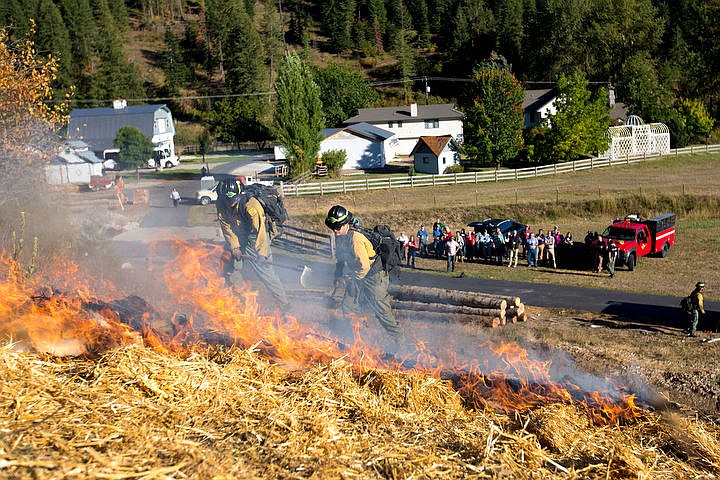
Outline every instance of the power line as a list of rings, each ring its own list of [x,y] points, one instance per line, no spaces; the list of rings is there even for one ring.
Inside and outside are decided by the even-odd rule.
[[[167,97],[130,98],[125,101],[135,103],[168,101],[191,100],[216,99],[245,97],[266,96],[275,95],[275,92],[271,91],[267,92],[246,93],[238,94],[200,95],[192,95]],[[466,78],[431,76],[424,76],[420,77],[411,77],[407,79],[395,79],[373,82],[369,82],[370,86],[377,87],[393,85],[401,85],[410,82],[427,82],[432,81],[458,83],[471,83],[474,79]],[[114,99],[77,99],[73,98],[69,102],[79,104],[86,103],[111,104]],[[536,81],[528,80],[521,83],[526,85],[531,84],[539,84],[556,85],[556,82],[550,81]],[[609,83],[600,81],[589,81],[588,84],[596,84],[600,85]],[[55,99],[44,103],[60,103],[64,100]]]
[[[245,97],[274,95],[276,92],[259,92],[255,93],[233,94],[211,95],[194,95],[170,97],[137,98],[124,99],[128,102],[134,102],[138,103],[143,102],[153,102],[179,100],[197,100],[201,99],[230,98]],[[113,99],[71,99],[69,103],[112,103]],[[63,100],[53,100],[45,103],[59,103]]]

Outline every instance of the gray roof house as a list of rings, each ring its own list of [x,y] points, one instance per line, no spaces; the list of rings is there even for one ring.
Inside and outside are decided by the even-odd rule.
[[[422,136],[412,151],[414,170],[419,173],[426,173],[436,175],[445,173],[446,169],[451,166],[459,163],[459,146],[455,140],[449,135],[442,136]]]
[[[93,175],[103,175],[103,160],[94,153],[88,149],[88,145],[81,141],[70,141],[65,144],[45,168],[46,181],[51,185],[76,184],[88,184]]]
[[[83,109],[73,109],[70,113],[67,140],[80,140],[86,142],[94,152],[99,152],[114,147],[114,143],[118,130],[124,126],[133,126],[137,128],[150,138],[155,146],[169,151],[169,155],[175,155],[174,139],[175,128],[171,111],[166,105],[149,105],[127,106],[126,101],[115,101],[112,108],[108,107]]]
[[[384,167],[388,158],[392,159],[394,155],[394,148],[397,143],[394,133],[364,122],[342,127],[325,129],[321,131],[322,140],[320,147],[320,156],[330,150],[345,150],[348,159],[342,169],[368,169]]]
[[[542,120],[556,113],[557,110],[554,104],[557,95],[555,89],[551,88],[552,89],[525,90],[523,104],[522,104],[524,120],[524,128],[531,128],[539,125]]]
[[[555,114],[557,109],[554,103],[557,97],[557,91],[552,87],[551,89],[529,90],[525,90],[523,104],[524,128],[530,128],[538,126],[543,119]],[[612,87],[608,91],[608,105],[610,109],[610,119],[616,122],[624,123],[628,113],[626,105],[615,101],[615,93]]]
[[[403,106],[360,109],[358,114],[344,121],[344,125],[351,125],[363,122],[379,127],[395,134],[396,141],[395,156],[409,156],[420,138],[424,136],[432,136],[451,135],[458,143],[463,141],[463,124],[464,114],[455,108],[454,104],[419,105],[414,103],[408,106]],[[392,161],[392,157],[388,157],[387,162]]]

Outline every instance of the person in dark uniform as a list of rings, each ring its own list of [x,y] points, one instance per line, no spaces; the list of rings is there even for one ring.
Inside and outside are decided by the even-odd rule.
[[[363,233],[350,227],[354,222],[353,215],[344,206],[336,205],[329,210],[324,224],[332,230],[335,236],[337,261],[335,273],[335,290],[331,298],[331,303],[341,305],[343,314],[347,316],[351,314],[362,315],[363,309],[372,312],[384,329],[393,337],[400,337],[403,331],[401,324],[395,317],[390,306],[391,297],[388,293],[389,279],[388,273],[384,271],[379,253],[375,251],[371,242]]]
[[[272,263],[271,243],[264,210],[261,204],[256,198],[245,193],[243,184],[231,176],[220,180],[217,187],[218,198],[216,205],[218,218],[222,232],[232,255],[229,271],[229,279],[233,286],[240,287],[245,283],[242,271],[246,262],[257,275],[261,282],[267,289],[275,302],[275,306],[284,313],[288,310],[289,304],[284,287],[277,274]]]

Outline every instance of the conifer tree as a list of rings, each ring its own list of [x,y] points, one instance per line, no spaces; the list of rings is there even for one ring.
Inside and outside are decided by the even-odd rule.
[[[277,101],[272,132],[279,141],[286,153],[290,167],[291,175],[297,176],[306,171],[310,170],[318,154],[320,141],[319,134],[323,127],[323,119],[322,104],[320,98],[320,89],[314,81],[309,67],[303,63],[295,53],[287,53],[284,58],[275,88],[277,96]]]

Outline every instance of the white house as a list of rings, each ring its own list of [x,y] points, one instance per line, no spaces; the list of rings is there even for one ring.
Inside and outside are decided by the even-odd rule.
[[[394,154],[398,156],[409,156],[420,138],[420,137],[450,135],[458,142],[463,143],[463,122],[464,114],[455,108],[454,104],[419,105],[414,103],[408,106],[373,108],[359,109],[359,114],[344,121],[345,126],[365,122],[388,131],[394,133],[397,143]],[[387,156],[387,161],[392,161],[392,157]]]
[[[522,104],[524,120],[524,128],[531,128],[539,125],[543,119],[555,114],[558,111],[555,105],[556,95],[555,89],[541,89],[539,90],[525,90],[523,104]]]
[[[557,110],[555,103],[557,96],[556,90],[554,89],[525,90],[523,104],[524,128],[530,128],[538,126],[542,120],[556,114]],[[608,90],[608,105],[610,109],[609,113],[611,120],[620,123],[624,123],[628,110],[626,105],[615,100],[615,93],[612,85]]]
[[[342,150],[346,152],[347,160],[342,169],[368,169],[384,167],[388,159],[392,159],[395,154],[394,149],[397,141],[393,133],[367,123],[363,122],[340,128],[325,129],[321,133],[323,137],[320,146],[320,158],[324,152],[332,150]]]
[[[324,153],[331,150],[342,150],[346,152],[347,161],[341,169],[368,169],[384,167],[388,159],[394,158],[397,141],[393,133],[364,122],[344,127],[325,129],[320,132],[321,140],[318,158]],[[275,160],[285,160],[287,156],[282,146],[274,146],[274,152]]]
[[[97,156],[94,152],[88,150],[88,146],[82,142],[75,141],[64,145],[58,155],[51,160],[50,164],[46,165],[45,169],[46,181],[51,185],[76,184],[89,184],[92,176],[99,175],[103,175],[103,160]]]
[[[162,150],[167,157],[175,157],[175,147],[174,142],[175,128],[171,111],[166,105],[146,105],[128,106],[124,100],[113,101],[113,108],[106,107],[83,109],[73,109],[70,113],[67,140],[80,140],[90,144],[90,149],[101,154],[104,150],[114,148],[114,143],[118,130],[124,126],[134,126],[144,133],[152,142],[157,150]]]
[[[440,174],[444,173],[448,167],[459,163],[459,147],[456,141],[448,134],[443,136],[424,136],[420,138],[411,153],[414,160],[414,170],[419,173]]]

